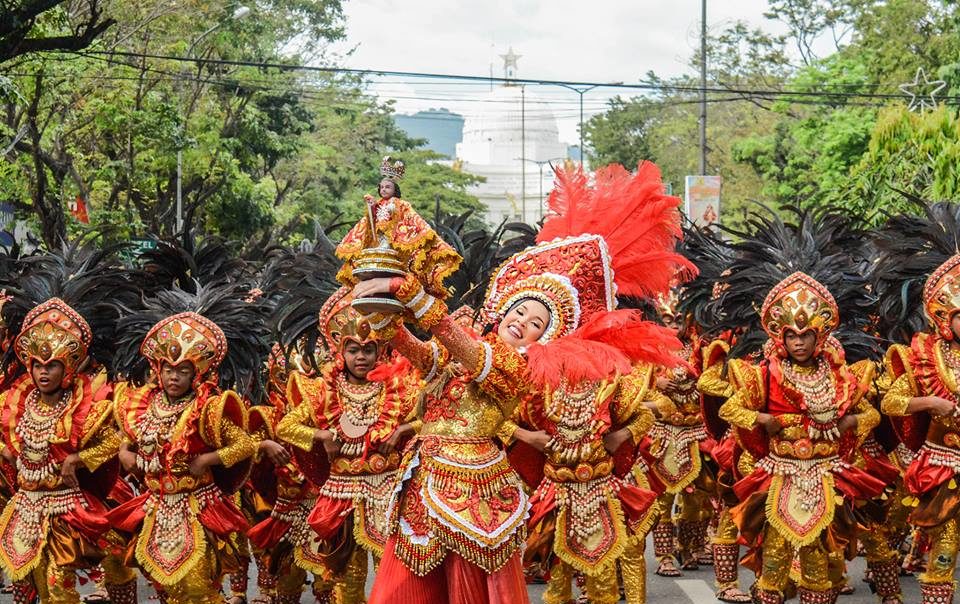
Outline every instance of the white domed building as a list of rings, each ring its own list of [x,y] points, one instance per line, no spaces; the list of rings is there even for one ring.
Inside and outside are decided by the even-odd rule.
[[[545,209],[542,200],[548,195],[553,183],[553,174],[549,164],[557,165],[569,157],[567,146],[559,140],[556,118],[550,106],[521,85],[508,82],[491,90],[484,100],[487,110],[466,118],[463,129],[463,138],[456,148],[457,159],[462,171],[486,177],[486,181],[475,186],[469,191],[486,205],[488,224],[497,225],[503,221],[521,221],[533,224],[539,221]],[[505,76],[508,80],[515,78],[516,62],[519,57],[511,48],[507,55],[503,55]]]

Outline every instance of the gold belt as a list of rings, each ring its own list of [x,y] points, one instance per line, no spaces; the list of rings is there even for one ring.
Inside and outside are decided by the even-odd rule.
[[[150,491],[172,494],[176,493],[192,491],[212,483],[212,477],[209,475],[199,478],[189,475],[184,477],[168,476],[149,476],[145,478],[146,485]]]
[[[837,443],[825,442],[820,441],[816,442],[808,438],[803,438],[794,441],[778,440],[772,441],[772,451],[781,457],[805,460],[814,458],[827,457],[838,453],[839,448]]]
[[[357,475],[377,474],[398,468],[400,460],[399,454],[394,452],[386,456],[377,453],[370,455],[365,459],[361,458],[355,458],[339,457],[335,459],[331,466],[331,472],[336,474]]]
[[[546,477],[555,482],[587,482],[594,479],[608,476],[611,472],[613,468],[613,460],[605,460],[593,464],[585,463],[581,463],[573,467],[561,466],[554,466],[548,463],[544,468],[544,473]]]

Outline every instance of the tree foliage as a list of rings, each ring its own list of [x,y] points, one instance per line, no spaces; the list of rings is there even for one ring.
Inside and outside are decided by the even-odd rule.
[[[403,156],[418,181],[408,188],[414,201],[432,206],[437,195],[450,211],[481,208],[477,199],[465,193],[465,176],[441,165],[393,124],[391,107],[364,93],[361,79],[334,73],[259,66],[262,62],[276,65],[329,64],[328,45],[344,36],[340,0],[265,0],[252,5],[249,17],[235,20],[222,4],[196,0],[172,4],[158,0],[137,3],[114,2],[103,6],[116,25],[100,35],[85,53],[32,53],[8,62],[0,86],[0,149],[9,149],[0,169],[0,200],[14,207],[19,217],[30,220],[51,246],[80,225],[66,209],[78,197],[86,202],[92,223],[114,226],[119,237],[174,233],[177,213],[177,154],[183,155],[180,180],[184,222],[194,230],[261,243],[313,235],[315,222],[360,218],[363,192],[375,191],[380,159],[387,153]],[[60,28],[70,31],[72,14],[65,10]],[[32,25],[30,37],[47,25],[39,20]]]
[[[780,207],[837,204],[868,216],[903,202],[894,189],[941,197],[957,192],[952,172],[943,168],[955,160],[955,107],[921,115],[906,112],[906,98],[875,99],[851,96],[847,93],[901,95],[897,85],[913,81],[917,68],[946,80],[951,96],[960,93],[960,12],[954,3],[931,0],[770,0],[765,17],[780,22],[788,32],[778,37],[736,22],[710,34],[708,42],[708,87],[729,89],[730,93],[710,92],[708,101],[708,171],[724,176],[722,220],[736,222],[745,201],[756,198]],[[648,73],[644,81],[662,85],[664,91],[650,96],[612,101],[607,111],[594,117],[585,128],[591,143],[591,161],[633,163],[639,154],[662,165],[667,179],[677,183],[697,169],[699,107],[695,93],[669,91],[700,86],[694,75],[662,80]],[[778,91],[775,95],[750,91]]]

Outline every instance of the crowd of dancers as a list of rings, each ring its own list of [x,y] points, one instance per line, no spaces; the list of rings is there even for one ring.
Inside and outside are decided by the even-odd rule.
[[[61,249],[0,256],[0,496],[0,565],[16,603],[79,603],[77,582],[92,577],[113,604],[136,603],[140,577],[168,604],[288,604],[302,601],[364,603],[368,573],[375,573],[370,602],[416,604],[526,603],[528,581],[546,581],[546,603],[646,601],[645,543],[652,534],[657,576],[672,577],[712,564],[720,602],[829,604],[852,585],[845,562],[863,554],[870,588],[882,604],[902,602],[901,575],[916,572],[923,604],[952,603],[960,532],[960,205],[910,199],[916,211],[888,217],[875,229],[840,211],[754,210],[742,228],[717,231],[682,226],[678,199],[666,194],[656,165],[560,172],[541,228],[469,232],[423,220],[400,195],[401,163],[384,160],[379,195],[366,200],[366,215],[336,246],[323,236],[296,248],[270,247],[254,260],[236,256],[229,242],[162,241],[132,261],[94,232]],[[756,575],[749,586],[737,581],[742,566]],[[255,564],[257,587],[246,585]]]

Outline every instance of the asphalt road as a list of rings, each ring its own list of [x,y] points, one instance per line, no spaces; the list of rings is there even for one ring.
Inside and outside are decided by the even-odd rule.
[[[648,543],[647,551],[648,579],[648,602],[655,603],[686,604],[702,604],[716,601],[713,588],[713,567],[702,567],[697,571],[689,571],[679,578],[664,578],[654,575],[655,563],[651,557],[652,543]],[[855,588],[855,594],[841,597],[840,604],[860,604],[875,603],[879,601],[862,581],[865,563],[861,557],[850,563],[849,570],[851,583]],[[919,588],[914,577],[904,577],[902,581],[905,604],[915,604],[920,602]],[[153,589],[141,581],[140,591],[140,602],[145,603],[156,602]],[[540,602],[544,585],[532,585],[528,588],[531,604]],[[750,585],[753,579],[752,573],[742,570],[740,574],[741,586],[745,588]],[[0,604],[12,603],[11,596],[3,593],[0,597]],[[301,602],[306,604],[314,601],[311,595],[305,592]],[[255,578],[250,578],[251,599],[255,594]],[[85,586],[81,588],[82,593],[88,593],[91,587]],[[372,574],[368,580],[368,591],[372,583]]]

